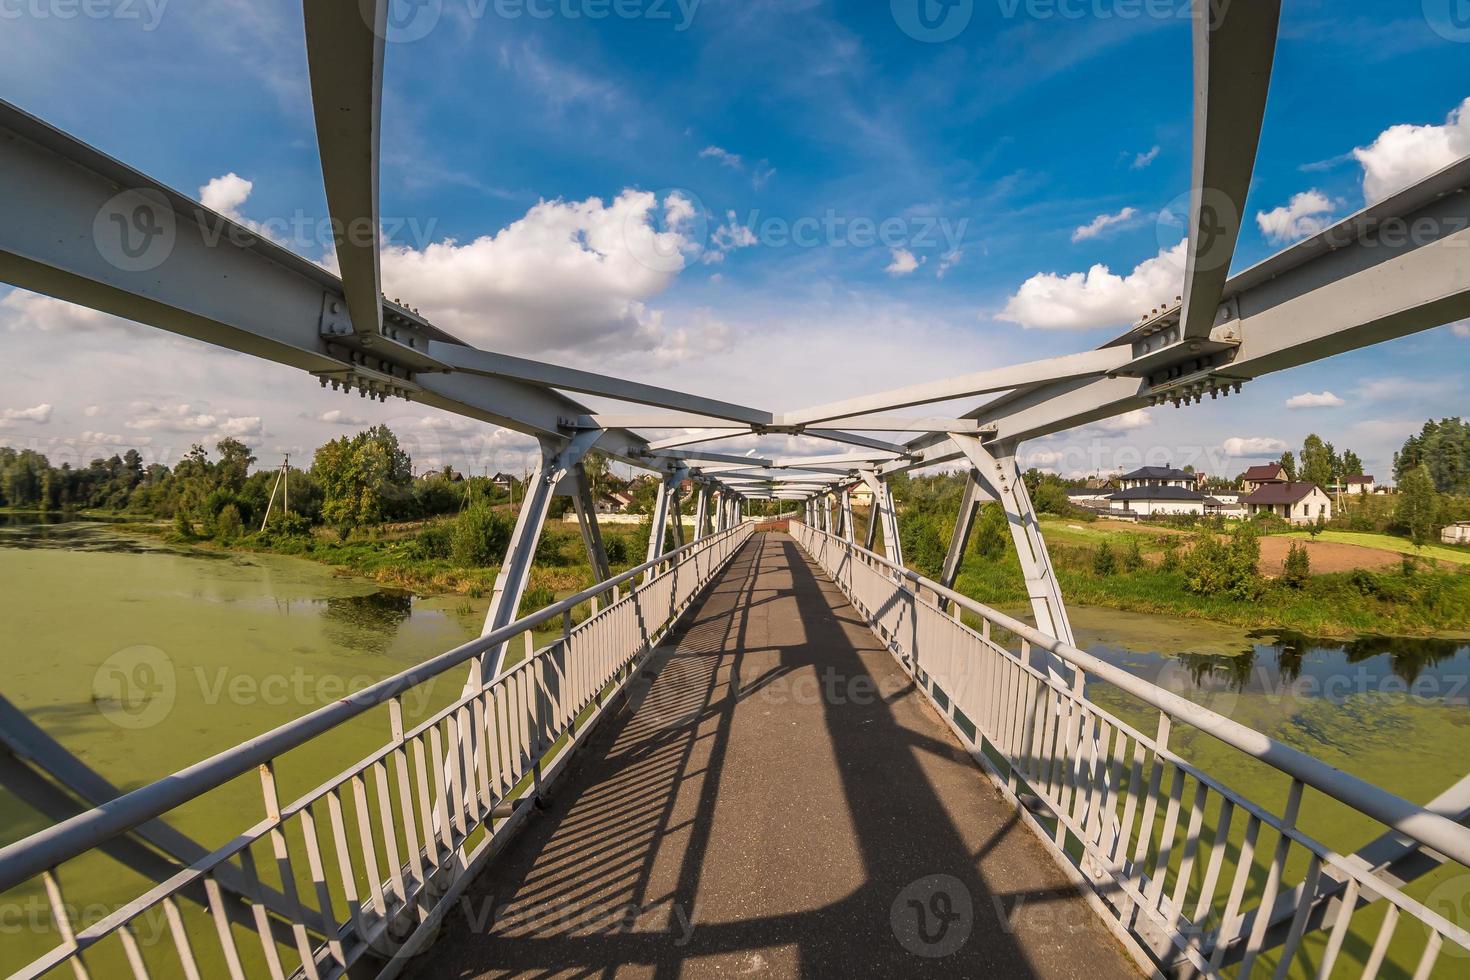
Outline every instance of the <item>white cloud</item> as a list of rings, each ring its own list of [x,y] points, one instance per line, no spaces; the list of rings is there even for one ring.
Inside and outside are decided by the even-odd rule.
[[[102,408],[97,405],[88,405],[84,410],[84,415],[87,417],[98,417],[102,412]]]
[[[1099,215],[1088,224],[1077,228],[1073,233],[1071,241],[1075,243],[1096,238],[1111,228],[1128,223],[1137,216],[1138,210],[1132,207],[1125,207],[1115,214],[1107,214]]]
[[[1136,320],[1142,312],[1172,300],[1182,288],[1187,241],[1182,240],[1179,244],[1142,263],[1126,276],[1115,275],[1107,265],[1096,264],[1086,273],[1059,274],[1039,273],[1023,283],[997,318],[1032,329],[1081,330],[1126,324]]]
[[[916,258],[912,252],[907,249],[897,248],[891,250],[892,261],[884,270],[891,275],[896,276],[909,275],[918,269],[927,259],[923,258]]]
[[[1153,423],[1153,418],[1146,409],[1137,409],[1096,423],[1094,428],[1109,432],[1122,432],[1131,431],[1145,427]]]
[[[1285,403],[1287,408],[1294,409],[1334,408],[1345,405],[1345,401],[1330,391],[1324,391],[1320,393],[1307,392],[1290,397]]]
[[[1463,321],[1449,325],[1452,334],[1457,337],[1470,339],[1470,321]]]
[[[47,402],[27,409],[5,409],[0,412],[0,429],[10,428],[19,422],[26,422],[36,424],[46,424],[50,420],[53,406]]]
[[[524,216],[497,233],[463,244],[450,239],[420,249],[392,245],[383,252],[383,278],[388,294],[413,297],[431,321],[477,345],[519,353],[578,352],[586,357],[657,352],[671,340],[660,315],[644,304],[665,290],[702,245],[689,235],[694,212],[687,199],[672,194],[663,202],[664,230],[655,227],[661,204],[655,194],[629,189],[607,204],[597,197],[581,201],[541,201]]]
[[[948,271],[958,264],[963,257],[964,253],[962,249],[956,248],[942,256],[939,262],[936,273],[936,278],[941,279],[946,275]]]
[[[723,165],[738,170],[743,168],[743,161],[740,155],[728,151],[718,146],[710,145],[699,153],[700,158],[714,159]]]
[[[204,206],[238,222],[243,220],[239,210],[247,201],[253,190],[253,182],[240,177],[233,171],[223,176],[213,178],[199,190],[199,199]]]
[[[14,332],[28,331],[47,332],[86,332],[120,327],[138,330],[142,329],[113,316],[36,293],[16,289],[0,300],[0,308],[6,315],[7,329]]]
[[[352,415],[339,409],[332,409],[321,413],[316,417],[317,421],[323,422],[334,425],[349,426],[366,426],[372,424],[370,420],[359,416]]]
[[[1158,157],[1161,151],[1161,146],[1156,145],[1147,151],[1136,154],[1131,168],[1138,171],[1146,168],[1152,164]]]
[[[1354,149],[1353,156],[1364,168],[1363,185],[1364,196],[1370,204],[1377,202],[1470,154],[1470,97],[1452,112],[1443,126],[1402,124],[1387,128],[1370,146]]]
[[[1225,440],[1222,448],[1228,457],[1263,458],[1285,452],[1289,447],[1283,440],[1269,437],[1233,437]]]
[[[1271,211],[1258,213],[1256,218],[1259,228],[1268,240],[1276,244],[1284,244],[1301,240],[1319,234],[1333,223],[1334,204],[1326,195],[1315,189],[1294,195],[1287,206],[1279,207]]]
[[[710,247],[703,252],[702,261],[707,264],[722,261],[728,252],[743,248],[755,246],[759,243],[756,235],[748,226],[741,224],[734,211],[730,209],[725,223],[716,228],[710,237]]]
[[[228,412],[215,412],[187,403],[162,406],[137,402],[133,407],[139,414],[125,423],[126,427],[133,430],[186,434],[206,434],[221,437],[262,435],[264,431],[261,416],[236,416]]]

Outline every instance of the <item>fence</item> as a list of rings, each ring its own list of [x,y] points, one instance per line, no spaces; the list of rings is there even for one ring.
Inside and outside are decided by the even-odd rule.
[[[1136,958],[1167,973],[1217,975],[1230,968],[1243,978],[1254,971],[1327,976],[1348,970],[1345,943],[1365,975],[1465,975],[1470,933],[1404,893],[1403,881],[1443,860],[1439,874],[1463,876],[1470,865],[1470,830],[1087,654],[829,533],[793,521],[792,532],[908,669],[922,690]],[[1386,833],[1353,856],[1342,855],[1304,833],[1298,822],[1307,789],[1338,802]],[[1230,773],[1251,772],[1251,798],[1169,750],[1177,725],[1205,733],[1234,752]],[[1157,720],[1152,736],[1127,723],[1088,696],[1109,684]],[[1020,642],[1017,652],[1000,643],[1002,631]]]
[[[754,532],[742,526],[702,539],[175,774],[55,825],[0,851],[0,893],[43,883],[54,946],[14,974],[25,978],[69,971],[78,976],[252,976],[333,978],[370,955],[391,975],[429,938],[472,876],[522,824],[532,805],[679,617]],[[158,829],[165,815],[257,769],[265,816],[216,850],[194,861],[88,926],[75,922],[75,892],[94,884],[89,875],[68,873],[70,861],[117,849],[121,835]],[[386,709],[387,740],[376,751],[289,803],[279,800],[277,763],[292,749],[310,745],[374,709]],[[488,683],[471,688],[415,725],[404,716],[404,695],[523,635],[526,655]],[[139,942],[144,921],[160,922],[158,942]],[[537,649],[534,634],[559,625],[561,634]],[[581,607],[589,614],[575,626],[573,612]]]

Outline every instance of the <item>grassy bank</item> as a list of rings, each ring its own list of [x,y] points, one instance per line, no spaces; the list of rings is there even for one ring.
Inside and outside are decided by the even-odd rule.
[[[1192,592],[1184,571],[1163,569],[1163,539],[1169,535],[1150,530],[1137,532],[1068,527],[1047,522],[1045,533],[1063,592],[1071,602],[1135,612],[1214,621],[1247,628],[1290,630],[1321,637],[1367,634],[1421,635],[1466,629],[1470,621],[1470,566],[1422,561],[1414,571],[1357,571],[1313,575],[1293,586],[1280,579],[1261,579],[1253,595],[1241,598]],[[968,553],[957,582],[959,590],[987,604],[1014,607],[1026,605],[1027,598],[1016,557],[1011,552],[992,560]],[[1138,541],[1143,566],[1100,575],[1095,566],[1096,553],[1103,544],[1122,555],[1131,537]]]

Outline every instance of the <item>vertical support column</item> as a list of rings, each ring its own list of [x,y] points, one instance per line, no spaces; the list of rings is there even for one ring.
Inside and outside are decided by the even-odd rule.
[[[988,490],[1005,509],[1026,583],[1038,629],[1073,646],[1075,641],[1058,582],[1041,533],[1032,502],[1015,459],[1017,445],[1010,443],[987,447],[974,435],[954,434],[950,437],[969,460]]]
[[[870,525],[868,538],[870,551],[877,521],[881,519],[884,539],[885,557],[893,564],[903,566],[901,542],[899,538],[896,510],[890,486],[886,480],[880,480],[874,471],[864,471],[861,475],[864,482],[873,494],[874,498],[873,510],[870,517]]]
[[[840,500],[842,533],[843,538],[849,543],[855,543],[855,528],[853,520],[853,513],[850,489],[844,488],[841,492]]]
[[[708,510],[710,501],[711,489],[705,485],[700,485],[697,492],[697,499],[695,519],[694,540],[698,541],[707,536],[707,530]]]
[[[611,571],[600,531],[594,498],[582,463],[578,462],[571,470],[567,477],[576,514],[594,576],[599,583],[611,578]]]
[[[957,516],[956,523],[939,581],[946,588],[953,588],[977,516],[981,506],[990,496],[982,489],[978,475],[972,468],[967,474],[964,491]],[[948,602],[941,604],[947,608]]]
[[[682,516],[682,509],[683,497],[681,487],[686,471],[681,469],[675,471],[672,477],[673,483],[670,493],[670,516],[673,522],[672,526],[675,548],[681,548],[686,544]]]
[[[527,487],[504,562],[497,576],[482,635],[487,635],[513,622],[528,583],[535,552],[556,486],[571,467],[575,467],[602,434],[599,429],[580,433],[562,446],[546,438],[541,443],[542,463],[531,485]],[[478,678],[472,669],[470,683],[492,680],[499,672],[504,660],[505,647],[503,643],[486,651],[480,659]]]
[[[664,531],[667,526],[668,508],[670,492],[667,477],[661,479],[655,496],[654,509],[651,519],[649,541],[645,561],[652,562],[663,554]]]

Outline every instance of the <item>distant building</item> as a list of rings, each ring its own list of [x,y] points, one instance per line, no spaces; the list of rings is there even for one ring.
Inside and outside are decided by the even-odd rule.
[[[1340,491],[1351,494],[1371,494],[1377,492],[1377,485],[1375,479],[1372,475],[1357,475],[1345,477]]]
[[[599,515],[618,514],[626,513],[632,502],[632,498],[629,494],[619,491],[609,491],[601,495],[596,504],[596,510]]]
[[[1288,483],[1286,471],[1278,462],[1264,465],[1251,467],[1242,475],[1241,480],[1243,491],[1248,495],[1268,485]]]
[[[1193,472],[1167,467],[1144,467],[1119,477],[1118,481],[1120,490],[1125,491],[1146,487],[1176,487],[1191,490],[1196,490],[1201,476]]]
[[[1442,540],[1445,544],[1460,545],[1470,545],[1470,522],[1460,522],[1446,527],[1442,532]]]
[[[1110,510],[1131,516],[1202,515],[1206,513],[1206,496],[1192,489],[1176,485],[1139,485],[1115,492],[1109,498]]]
[[[507,490],[516,485],[516,478],[504,473],[498,472],[489,477],[490,484],[497,488]]]
[[[1332,519],[1332,500],[1317,484],[1292,482],[1272,482],[1261,485],[1242,499],[1251,514],[1267,513],[1279,516],[1294,524],[1312,524],[1320,520],[1327,521]]]
[[[1109,499],[1116,490],[1109,487],[1096,487],[1094,488],[1069,488],[1066,492],[1069,502],[1076,506],[1087,508],[1107,508],[1109,504]]]

